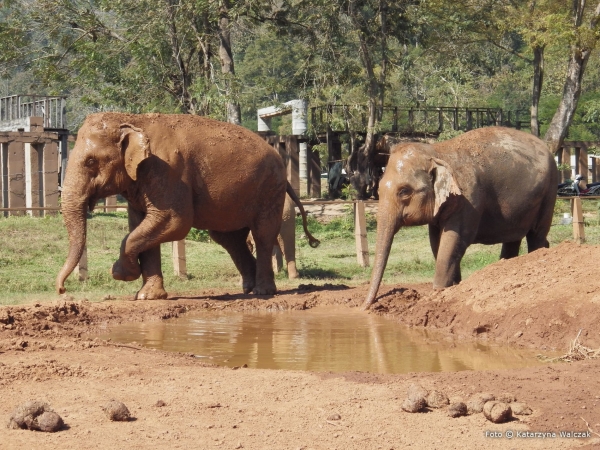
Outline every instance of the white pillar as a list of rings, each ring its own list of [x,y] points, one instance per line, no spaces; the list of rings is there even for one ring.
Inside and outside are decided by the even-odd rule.
[[[302,135],[306,134],[307,128],[307,101],[303,99],[293,100],[286,103],[292,106],[292,133],[295,135]],[[306,163],[307,159],[307,143],[299,143],[299,175],[301,179],[307,180],[307,167]]]

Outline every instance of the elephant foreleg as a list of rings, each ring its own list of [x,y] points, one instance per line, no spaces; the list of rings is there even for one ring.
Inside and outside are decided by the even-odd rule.
[[[156,211],[147,213],[139,223],[122,241],[120,257],[114,264],[111,272],[114,279],[125,281],[132,281],[140,277],[144,269],[139,265],[147,266],[147,276],[155,280],[158,275],[162,280],[162,273],[160,273],[160,243],[184,239],[191,228],[191,219],[185,219],[170,212]],[[151,252],[142,256],[147,251]]]
[[[139,254],[139,262],[142,274],[143,283],[141,288],[136,294],[135,299],[145,300],[158,299],[165,299],[168,295],[164,288],[161,261],[160,246],[157,246]],[[128,207],[128,214],[129,228],[130,232],[137,228],[143,220],[145,214]]]
[[[445,227],[440,236],[440,240],[436,260],[435,273],[433,285],[435,289],[445,288],[460,283],[461,279],[461,273],[460,264],[466,250],[470,242],[467,242],[456,229]]]
[[[437,226],[429,224],[429,237],[430,245],[434,258],[436,260],[439,248],[441,236],[440,228]]]

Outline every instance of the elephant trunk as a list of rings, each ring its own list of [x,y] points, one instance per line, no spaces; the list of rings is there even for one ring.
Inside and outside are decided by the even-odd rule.
[[[387,216],[383,221],[383,214],[378,214],[378,225],[377,232],[376,251],[374,265],[372,273],[369,291],[363,305],[363,310],[367,310],[374,302],[380,285],[390,252],[394,236],[397,230],[394,224],[396,220],[391,220]]]
[[[63,191],[61,208],[65,224],[69,238],[69,252],[66,260],[56,279],[56,287],[57,293],[62,294],[65,292],[64,283],[66,279],[72,272],[78,263],[83,253],[86,242],[87,209],[88,205],[86,199],[80,200],[73,199],[67,192]]]

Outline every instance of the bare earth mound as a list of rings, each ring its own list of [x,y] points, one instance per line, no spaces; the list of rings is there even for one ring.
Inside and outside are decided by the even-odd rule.
[[[191,298],[174,297],[165,301],[128,301],[124,299],[94,303],[66,298],[47,304],[0,308],[0,423],[1,448],[160,448],[295,449],[508,448],[573,448],[600,444],[600,360],[550,364],[526,369],[473,372],[380,375],[356,372],[340,374],[244,369],[235,370],[203,364],[189,355],[162,352],[86,338],[87,334],[125,321],[156,321],[179,316],[195,309],[267,310],[304,309],[334,304],[360,307],[368,287],[348,288],[342,285],[314,286],[309,284],[263,299],[217,291],[203,291]],[[580,339],[589,348],[600,348],[600,281],[593,271],[600,258],[600,248],[566,244],[488,266],[459,285],[436,293],[429,285],[383,286],[371,314],[384,314],[406,325],[440,329],[448,338],[483,339],[546,351],[553,349],[566,351],[569,343],[581,330]],[[408,387],[414,382],[447,393],[451,403],[469,400],[477,392],[510,393],[534,411],[502,425],[488,422],[481,413],[452,419],[444,408],[413,414],[401,411]],[[5,428],[15,407],[33,399],[46,403],[64,419],[64,428],[55,434]],[[102,408],[112,399],[125,403],[133,418],[125,422],[110,422]],[[560,432],[590,433],[587,438],[560,437]],[[522,437],[527,432],[556,433],[556,437]],[[503,437],[489,437],[493,431]],[[512,430],[512,441],[505,436]]]

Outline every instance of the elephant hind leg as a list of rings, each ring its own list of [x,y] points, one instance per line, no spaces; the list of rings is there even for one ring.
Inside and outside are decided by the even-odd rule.
[[[526,238],[528,246],[528,251],[529,253],[541,248],[549,248],[549,243],[547,239],[547,233],[541,234],[539,232],[531,230],[527,235]]]
[[[517,241],[503,243],[500,256],[500,259],[509,259],[518,256],[521,244],[521,240]]]
[[[213,240],[225,248],[230,255],[235,265],[242,277],[242,287],[245,294],[249,293],[255,288],[256,270],[256,261],[248,247],[247,240],[249,229],[245,228],[231,232],[225,232],[209,231],[209,234]]]

